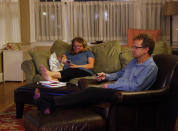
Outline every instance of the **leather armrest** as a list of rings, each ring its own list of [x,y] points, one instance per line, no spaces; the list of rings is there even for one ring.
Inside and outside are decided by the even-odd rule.
[[[166,85],[164,88],[156,90],[139,91],[137,92],[130,92],[120,91],[116,92],[116,95],[118,99],[117,100],[118,103],[123,103],[127,104],[128,103],[137,103],[154,102],[162,100],[164,98],[165,98],[166,95],[168,95],[168,88]]]
[[[35,76],[36,72],[36,70],[34,62],[31,60],[25,60],[21,65],[21,67],[25,74],[26,78],[26,82],[28,83],[32,83],[33,81],[33,77]]]

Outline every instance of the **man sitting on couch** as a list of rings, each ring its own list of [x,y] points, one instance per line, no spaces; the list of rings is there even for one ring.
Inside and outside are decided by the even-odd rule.
[[[134,43],[132,48],[132,52],[134,59],[122,70],[118,72],[109,74],[102,73],[98,73],[96,78],[98,81],[107,80],[116,80],[116,82],[112,84],[105,84],[100,88],[93,88],[93,87],[85,89],[76,93],[71,94],[63,96],[44,96],[40,95],[40,92],[37,88],[35,91],[34,99],[40,108],[41,112],[45,114],[49,114],[57,107],[72,107],[80,105],[84,105],[97,104],[107,102],[112,102],[117,99],[116,98],[115,92],[119,90],[128,91],[136,91],[147,90],[152,86],[156,79],[158,69],[151,56],[152,53],[154,49],[154,41],[145,34],[140,34],[134,38]]]

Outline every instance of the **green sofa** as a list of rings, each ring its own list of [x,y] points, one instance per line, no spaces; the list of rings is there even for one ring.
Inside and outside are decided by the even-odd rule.
[[[94,70],[93,68],[94,73],[103,72],[110,73],[118,71],[124,67],[133,57],[132,56],[131,48],[130,47],[122,46],[119,41],[110,41],[91,46],[91,49],[95,56],[95,61]],[[63,53],[71,48],[69,44],[60,40],[56,40],[52,46],[49,49],[39,48],[36,50],[30,50],[29,53],[32,58],[31,60],[27,60],[23,62],[21,66],[23,71],[24,71],[26,78],[26,83],[30,83],[39,81],[43,79],[40,74],[40,65],[44,65],[48,70],[49,68],[49,60],[50,54],[54,52],[59,56]],[[171,49],[165,42],[161,41],[160,42],[156,42],[155,47],[155,51],[154,49],[153,55],[160,54],[170,54],[172,53]],[[70,82],[75,84],[81,78],[75,78],[77,79],[72,79]],[[87,77],[87,79],[95,79],[94,76],[89,76],[91,77]],[[100,83],[96,85],[100,86]]]

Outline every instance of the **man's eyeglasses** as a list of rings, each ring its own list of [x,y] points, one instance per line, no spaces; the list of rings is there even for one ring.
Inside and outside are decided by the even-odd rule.
[[[133,49],[146,48],[142,46],[138,47],[140,46],[138,46],[132,46]]]

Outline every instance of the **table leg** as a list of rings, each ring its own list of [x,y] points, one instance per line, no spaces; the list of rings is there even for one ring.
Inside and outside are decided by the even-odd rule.
[[[16,103],[16,118],[22,118],[23,114],[24,106],[24,104],[22,104]]]

